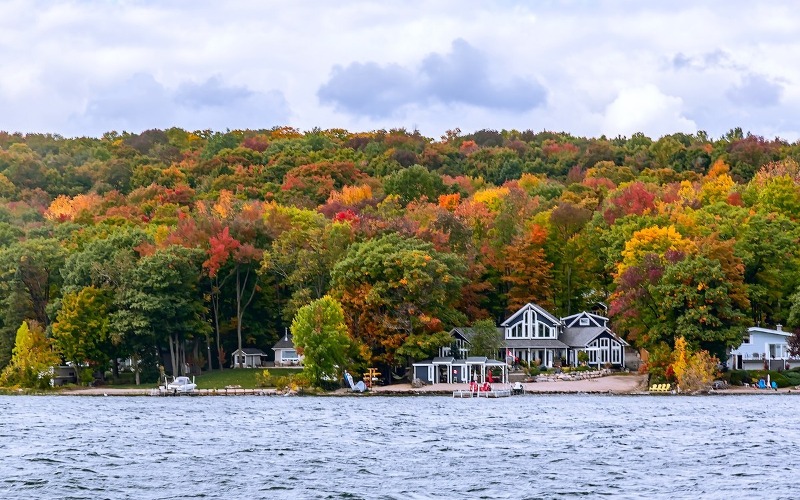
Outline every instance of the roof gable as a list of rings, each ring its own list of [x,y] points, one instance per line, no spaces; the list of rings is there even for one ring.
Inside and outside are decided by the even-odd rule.
[[[533,310],[538,314],[543,316],[552,322],[553,325],[559,325],[561,324],[560,320],[544,309],[537,305],[532,303],[528,303],[522,307],[514,313],[501,324],[502,328],[508,326],[514,323],[517,318],[525,312],[529,310]]]
[[[562,320],[567,328],[574,327],[605,327],[608,323],[608,318],[585,311],[562,318]],[[589,319],[589,325],[581,325],[580,322],[582,318]]]
[[[748,327],[748,333],[752,335],[752,334],[757,333],[778,336],[785,337],[787,338],[792,336],[794,333],[782,330],[770,329],[760,327]]]
[[[287,333],[280,338],[272,348],[273,350],[282,349],[294,349],[295,347],[293,341],[292,334]]]

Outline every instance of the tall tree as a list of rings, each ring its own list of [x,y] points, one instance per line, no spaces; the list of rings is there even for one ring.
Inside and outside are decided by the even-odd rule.
[[[291,329],[294,343],[299,353],[303,355],[303,369],[316,386],[320,386],[326,381],[340,380],[343,371],[351,361],[348,357],[352,354],[354,344],[348,333],[341,304],[331,297],[326,295],[301,308],[297,313],[291,324]]]
[[[348,324],[356,339],[363,341],[372,351],[374,361],[390,365],[394,364],[396,351],[412,332],[434,332],[442,330],[442,325],[453,325],[462,321],[463,317],[455,308],[464,279],[465,266],[457,256],[435,251],[432,245],[413,238],[405,238],[393,232],[384,236],[352,245],[343,259],[337,263],[332,272],[332,287],[344,307]]]
[[[59,357],[52,349],[50,341],[45,335],[41,326],[35,322],[23,322],[17,331],[15,344],[10,364],[5,368],[0,376],[0,385],[19,385],[23,387],[44,388],[49,384],[49,376],[43,374],[49,373],[50,369],[59,363]]]

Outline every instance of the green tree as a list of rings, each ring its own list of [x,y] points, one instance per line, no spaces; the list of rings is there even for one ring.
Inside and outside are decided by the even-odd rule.
[[[349,362],[348,355],[352,352],[353,343],[348,333],[341,304],[333,298],[327,295],[301,308],[297,313],[291,324],[291,330],[294,342],[299,354],[303,354],[303,369],[313,383],[317,386],[321,386],[324,381],[338,380],[342,372]]]
[[[438,356],[439,349],[443,347],[450,346],[454,338],[447,332],[442,331],[431,334],[427,333],[412,334],[408,336],[403,344],[397,351],[397,355],[405,358],[410,361],[426,359]]]
[[[443,330],[442,325],[453,326],[463,321],[463,315],[455,309],[464,281],[465,264],[457,255],[435,251],[432,244],[393,233],[352,245],[343,259],[337,263],[332,272],[332,289],[343,305],[348,323],[355,338],[364,342],[372,350],[373,362],[393,364],[396,351],[410,334],[424,331],[433,332]]]
[[[205,253],[198,249],[189,249],[177,246],[169,246],[141,258],[125,277],[122,289],[117,296],[117,309],[111,319],[111,330],[121,336],[123,342],[127,342],[140,359],[147,359],[155,346],[170,353],[173,375],[185,374],[184,368],[187,362],[185,349],[187,341],[194,338],[203,338],[210,333],[210,328],[205,319],[206,310],[199,289],[200,264]]]
[[[52,339],[54,346],[66,360],[73,362],[76,367],[86,363],[93,367],[99,367],[102,372],[108,364],[112,350],[108,327],[109,323],[109,313],[112,307],[113,295],[111,289],[101,289],[90,286],[75,292],[66,294],[62,300],[62,305],[52,326]]]
[[[415,165],[399,171],[388,176],[384,179],[384,190],[387,195],[397,195],[404,206],[412,201],[425,197],[430,201],[436,201],[439,195],[447,193],[448,189],[444,184],[441,177],[436,173],[428,171],[425,167],[419,165]]]
[[[484,356],[493,359],[497,357],[504,344],[502,332],[496,326],[493,320],[487,319],[478,321],[473,324],[473,334],[470,340],[470,347],[469,352],[470,356]]]

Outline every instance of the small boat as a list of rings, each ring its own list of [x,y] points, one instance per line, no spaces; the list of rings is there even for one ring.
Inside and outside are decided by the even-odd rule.
[[[189,393],[194,391],[198,387],[195,383],[186,376],[179,376],[174,379],[171,383],[167,385],[167,390],[178,393]]]

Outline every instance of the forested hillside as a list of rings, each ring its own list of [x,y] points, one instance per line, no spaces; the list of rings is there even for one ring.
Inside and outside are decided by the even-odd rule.
[[[800,325],[798,222],[800,215],[800,145],[732,131],[720,139],[678,133],[655,140],[639,134],[629,138],[582,138],[563,133],[482,130],[468,135],[456,129],[436,140],[402,130],[365,132],[277,129],[227,132],[160,130],[71,139],[47,135],[0,134],[0,368],[8,364],[21,323],[30,319],[65,360],[106,366],[110,359],[134,357],[153,369],[159,349],[180,364],[217,368],[239,345],[269,350],[302,306],[329,293],[342,304],[350,335],[361,344],[369,362],[391,367],[409,361],[402,353],[428,349],[436,333],[487,318],[499,321],[524,302],[535,302],[561,316],[606,303],[615,330],[635,346],[651,349],[682,335],[691,346],[717,351],[739,343],[747,325]]]

